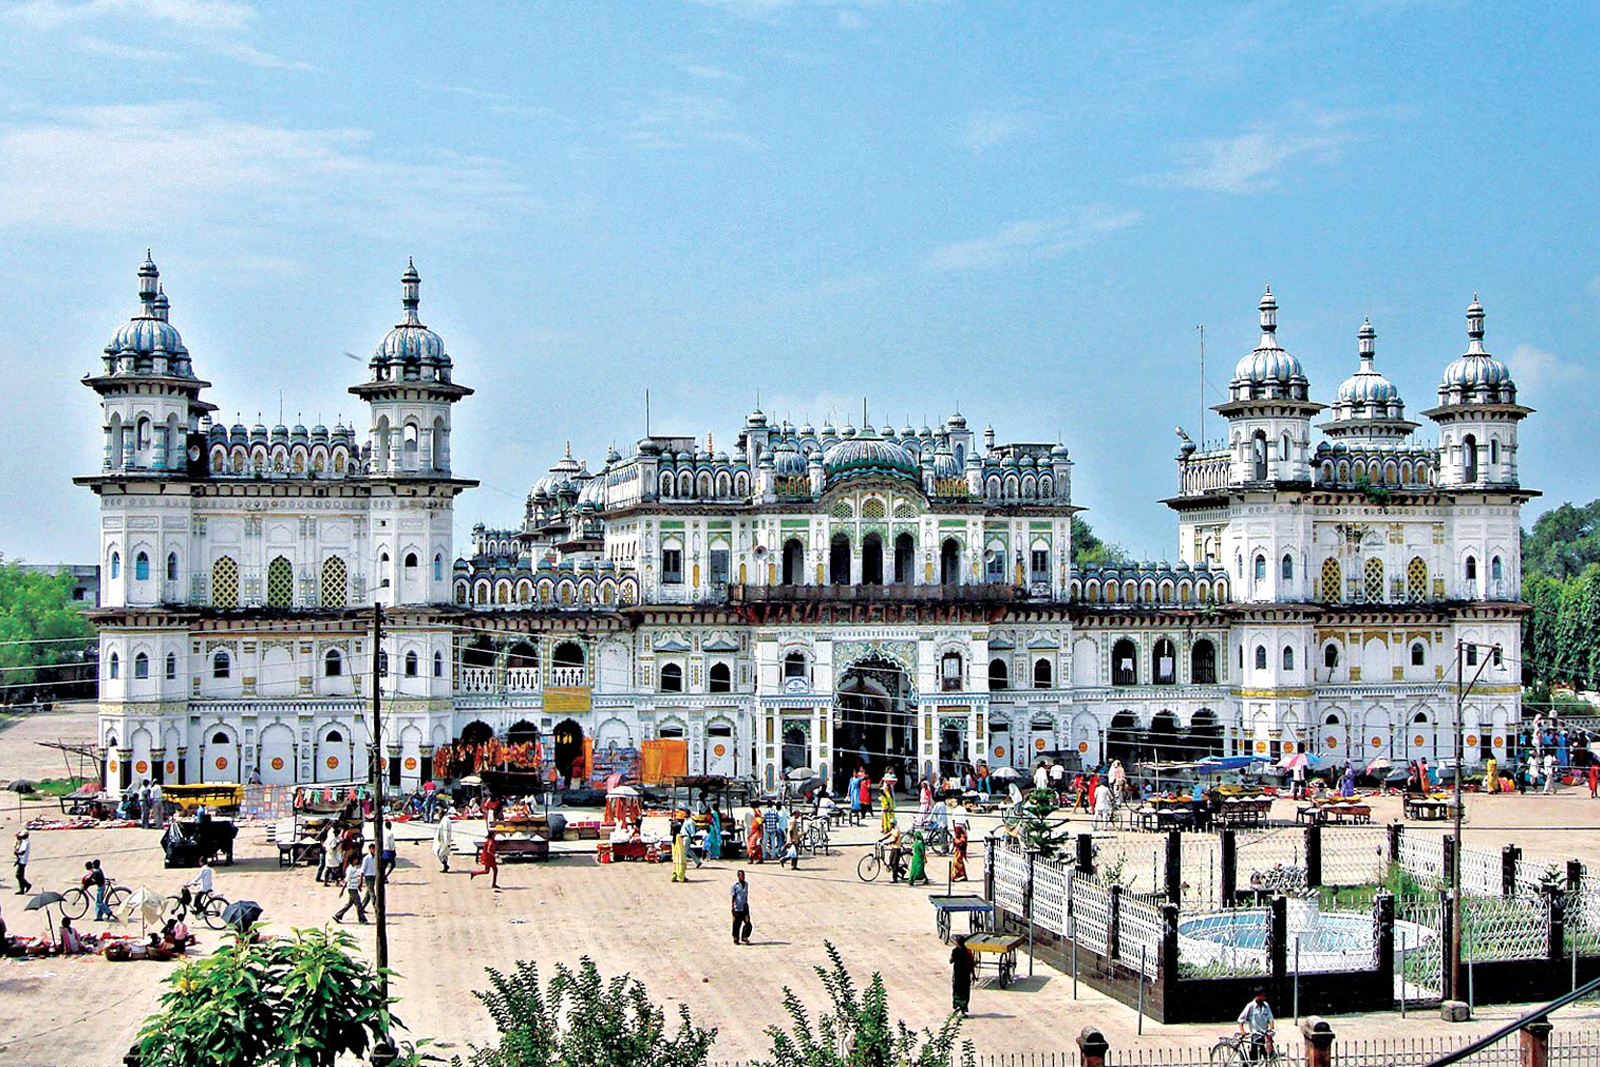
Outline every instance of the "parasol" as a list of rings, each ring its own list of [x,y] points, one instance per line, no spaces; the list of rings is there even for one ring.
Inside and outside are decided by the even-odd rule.
[[[617,786],[610,789],[606,794],[607,798],[620,798],[622,797],[635,798],[640,796],[639,791],[631,786]]]
[[[47,930],[51,930],[48,908],[52,905],[62,902],[64,898],[62,894],[52,891],[44,891],[33,896],[25,907],[25,911],[38,910],[44,910],[47,926]]]
[[[1303,752],[1286,756],[1278,765],[1281,769],[1291,771],[1297,768],[1314,769],[1320,762],[1313,756]]]
[[[990,771],[990,777],[1000,780],[1020,779],[1024,777],[1023,773],[1012,766],[1003,766]]]
[[[259,904],[251,900],[241,900],[230,903],[223,913],[223,921],[236,929],[241,933],[247,933],[255,922],[259,920],[263,910]]]
[[[1379,756],[1374,758],[1366,765],[1365,772],[1370,775],[1375,775],[1381,771],[1385,771],[1392,767],[1392,761],[1387,757]]]
[[[1251,756],[1208,756],[1196,762],[1195,769],[1202,774],[1215,774],[1243,770],[1256,760]]]
[[[147,887],[141,887],[129,894],[119,905],[120,916],[125,921],[129,920],[137,913],[141,924],[141,935],[145,932],[149,925],[160,922],[166,905],[165,897],[160,891]]]
[[[785,779],[791,781],[803,781],[810,778],[816,777],[815,771],[808,767],[796,767],[789,770],[784,773]]]
[[[459,784],[466,786],[472,786],[474,787],[482,785],[482,778],[476,775],[470,775],[460,779]]]

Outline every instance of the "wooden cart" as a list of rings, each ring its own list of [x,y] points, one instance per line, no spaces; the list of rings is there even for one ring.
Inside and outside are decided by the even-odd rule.
[[[1023,936],[985,933],[968,936],[964,945],[974,953],[974,977],[980,977],[984,967],[992,963],[997,973],[1000,988],[1008,987],[1016,973],[1018,947],[1027,939]]]
[[[948,942],[951,937],[951,915],[965,912],[969,917],[969,931],[976,933],[987,928],[988,918],[993,912],[993,906],[981,897],[973,895],[941,895],[929,896],[936,913],[936,930],[943,941]]]

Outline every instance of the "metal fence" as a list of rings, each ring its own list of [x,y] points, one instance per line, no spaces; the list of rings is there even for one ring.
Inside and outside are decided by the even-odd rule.
[[[1103,956],[1109,956],[1110,922],[1110,890],[1093,879],[1074,872],[1071,876],[1072,919],[1076,940],[1085,947]]]
[[[1273,886],[1282,882],[1286,876],[1283,872],[1300,871],[1300,883],[1304,882],[1305,854],[1305,831],[1298,826],[1271,829],[1238,831],[1236,836],[1237,850],[1237,885],[1242,886]]]
[[[1374,826],[1341,827],[1323,826],[1321,833],[1321,862],[1322,884],[1332,886],[1376,885],[1383,882],[1388,870],[1387,834],[1383,827]]]
[[[1184,833],[1180,840],[1180,854],[1182,885],[1181,906],[1187,909],[1212,908],[1222,905],[1222,855],[1220,837],[1209,834]]]
[[[1486,897],[1500,897],[1503,890],[1503,866],[1501,854],[1487,850],[1463,847],[1459,859],[1462,894]]]
[[[1164,835],[1138,834],[1120,834],[1115,836],[1097,837],[1095,843],[1095,870],[1098,878],[1108,883],[1116,883],[1141,892],[1160,892],[1164,890],[1166,874],[1166,839]]]
[[[1479,962],[1489,961],[1543,959],[1548,958],[1550,921],[1548,905],[1542,901],[1470,898],[1464,895],[1461,901],[1463,958]]]
[[[1156,904],[1129,894],[1123,894],[1119,903],[1118,922],[1118,957],[1131,967],[1139,969],[1148,977],[1155,977],[1158,971],[1161,954],[1163,925],[1161,911]]]
[[[1443,837],[1406,832],[1401,835],[1398,859],[1403,868],[1413,877],[1435,884],[1443,884],[1447,879],[1444,857]]]

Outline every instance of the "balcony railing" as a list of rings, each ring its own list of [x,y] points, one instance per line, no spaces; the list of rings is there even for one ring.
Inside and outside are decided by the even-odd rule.
[[[465,693],[539,692],[546,683],[558,687],[581,687],[587,683],[586,670],[583,666],[556,666],[546,671],[540,667],[517,667],[507,668],[485,667],[465,667],[461,670],[458,692]]]
[[[1000,583],[975,584],[860,584],[728,585],[729,604],[794,603],[835,602],[844,603],[883,603],[906,602],[951,603],[986,603],[1009,602],[1023,598],[1026,594],[1016,586]]]

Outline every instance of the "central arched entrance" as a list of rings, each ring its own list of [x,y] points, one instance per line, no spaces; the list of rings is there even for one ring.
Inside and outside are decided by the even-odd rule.
[[[892,770],[903,786],[911,780],[917,767],[918,737],[914,691],[905,668],[883,656],[873,656],[849,666],[843,673],[835,690],[833,791],[842,795],[856,766],[862,766],[875,783]]]
[[[553,756],[557,773],[568,780],[569,788],[576,787],[584,772],[582,765],[584,756],[583,733],[581,726],[572,719],[565,719],[556,725],[553,731],[554,752]],[[574,764],[579,764],[577,769],[578,773],[574,774]]]

